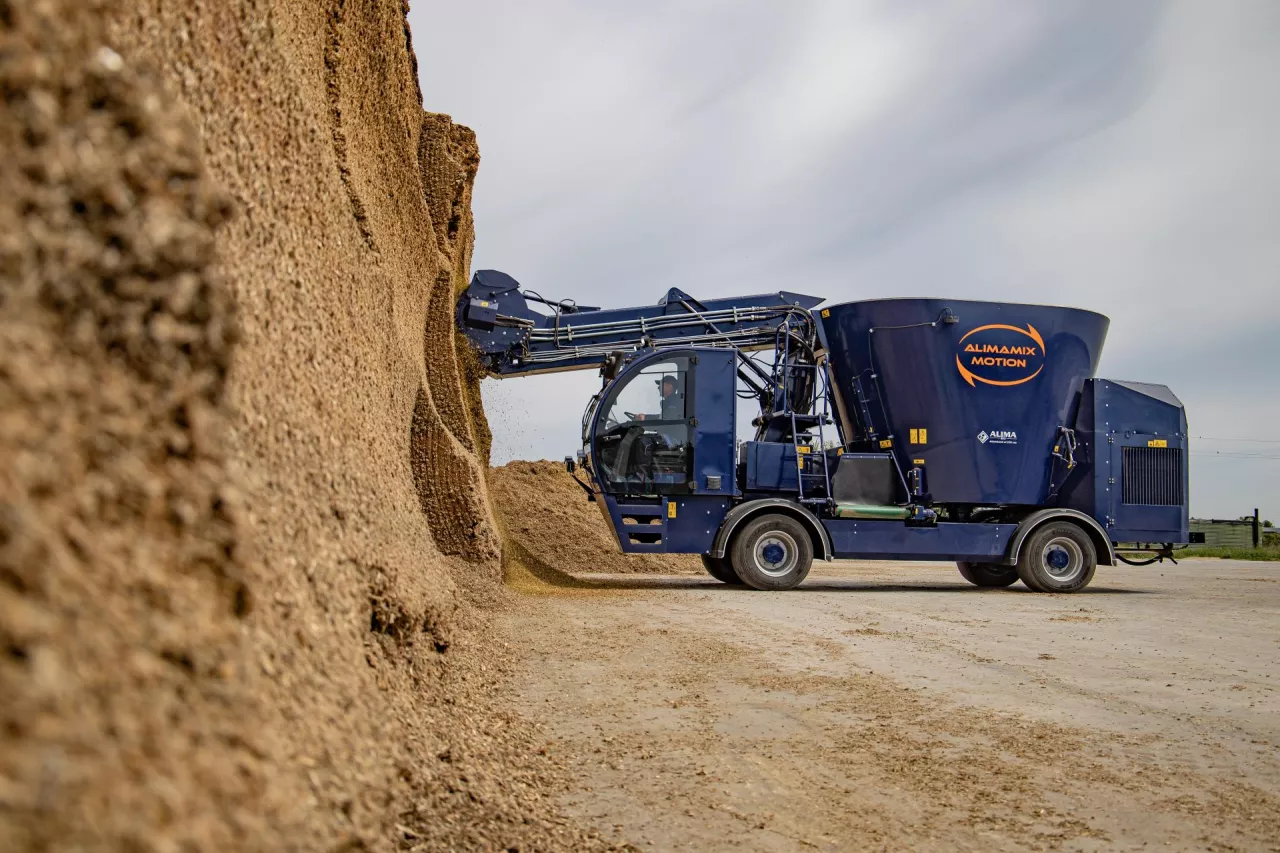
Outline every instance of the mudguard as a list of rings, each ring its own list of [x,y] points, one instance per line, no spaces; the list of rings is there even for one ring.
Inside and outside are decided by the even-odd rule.
[[[1009,565],[1016,565],[1023,542],[1036,528],[1049,521],[1059,519],[1069,520],[1079,524],[1091,537],[1097,550],[1098,564],[1111,566],[1115,564],[1115,552],[1109,535],[1095,519],[1080,511],[1063,508],[1050,508],[1036,511],[1021,521],[1010,544],[1009,553],[1002,564]]]
[[[816,542],[821,544],[821,555],[815,550],[815,556],[819,556],[826,561],[834,560],[832,545],[829,536],[819,520],[812,512],[799,503],[781,498],[768,498],[748,501],[733,508],[725,517],[715,539],[710,555],[716,558],[723,558],[735,529],[743,522],[754,516],[770,510],[774,510],[792,516],[805,523],[811,531]]]

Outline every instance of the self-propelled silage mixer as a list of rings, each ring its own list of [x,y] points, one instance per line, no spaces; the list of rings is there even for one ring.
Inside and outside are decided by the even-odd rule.
[[[1007,587],[1019,580],[1034,591],[1074,592],[1089,584],[1099,563],[1136,562],[1136,552],[1172,557],[1174,546],[1189,542],[1186,417],[1180,401],[1165,386],[1094,378],[1110,320],[1101,314],[1073,308],[949,299],[895,298],[856,301],[820,308],[821,299],[789,292],[701,301],[673,287],[657,305],[605,310],[545,299],[499,271],[479,271],[457,305],[456,320],[490,374],[501,378],[599,367],[603,382],[582,416],[582,449],[565,464],[601,508],[623,552],[697,553],[715,579],[770,590],[792,589],[806,577],[813,559],[955,560],[964,578],[979,586]],[[753,401],[754,440],[737,440],[739,401]]]

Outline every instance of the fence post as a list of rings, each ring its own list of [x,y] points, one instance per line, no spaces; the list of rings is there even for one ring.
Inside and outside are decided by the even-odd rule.
[[[1252,521],[1252,536],[1253,546],[1256,550],[1260,545],[1260,534],[1259,509],[1255,508]]]

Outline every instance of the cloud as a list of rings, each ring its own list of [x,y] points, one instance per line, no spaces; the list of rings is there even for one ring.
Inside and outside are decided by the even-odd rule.
[[[1280,161],[1271,150],[1280,124],[1280,5],[1268,1],[1156,3],[884,2],[854,3],[467,3],[411,14],[426,104],[476,128],[484,156],[474,199],[478,231],[474,266],[501,268],[542,293],[607,306],[653,302],[672,285],[704,297],[787,289],[824,295],[831,302],[896,295],[932,295],[1078,305],[1107,313],[1113,322],[1101,373],[1169,384],[1187,405],[1195,436],[1274,439],[1272,456],[1280,456],[1280,357],[1270,325],[1280,306]],[[562,456],[576,448],[580,411],[600,381],[591,372],[489,384],[487,401],[520,410],[519,426],[495,416],[495,458]],[[1280,515],[1280,460],[1199,456],[1235,444],[1201,441],[1193,458],[1193,512],[1235,516],[1258,502]]]

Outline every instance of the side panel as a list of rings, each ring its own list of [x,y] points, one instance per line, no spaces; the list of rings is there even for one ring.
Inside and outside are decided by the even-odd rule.
[[[852,453],[843,453],[838,458],[832,480],[832,496],[837,504],[894,505],[906,502],[907,498],[892,457],[888,454]]]
[[[744,442],[744,454],[746,465],[745,489],[749,492],[769,492],[786,491],[793,497],[797,494],[799,486],[797,455],[795,446],[791,443],[761,442]]]
[[[844,559],[996,561],[1003,558],[1018,526],[1013,524],[976,524],[942,523],[934,527],[908,527],[901,522],[846,519],[824,519],[822,523],[830,535],[837,558]]]
[[[837,468],[833,462],[828,472],[824,473],[821,453],[811,452],[809,445],[802,445],[800,454],[791,442],[743,442],[743,457],[745,464],[744,490],[749,494],[757,496],[764,495],[797,498],[803,481],[805,497],[826,496],[826,473],[833,473]]]
[[[1186,417],[1181,403],[1166,387],[1096,378],[1085,384],[1076,430],[1078,436],[1077,463],[1061,494],[1060,505],[1081,511],[1095,518],[1106,530],[1112,542],[1166,542],[1178,544],[1189,542],[1188,451]]]
[[[706,553],[711,550],[717,531],[731,507],[731,499],[726,497],[690,496],[668,499],[664,515],[665,526],[664,543],[666,553]]]

